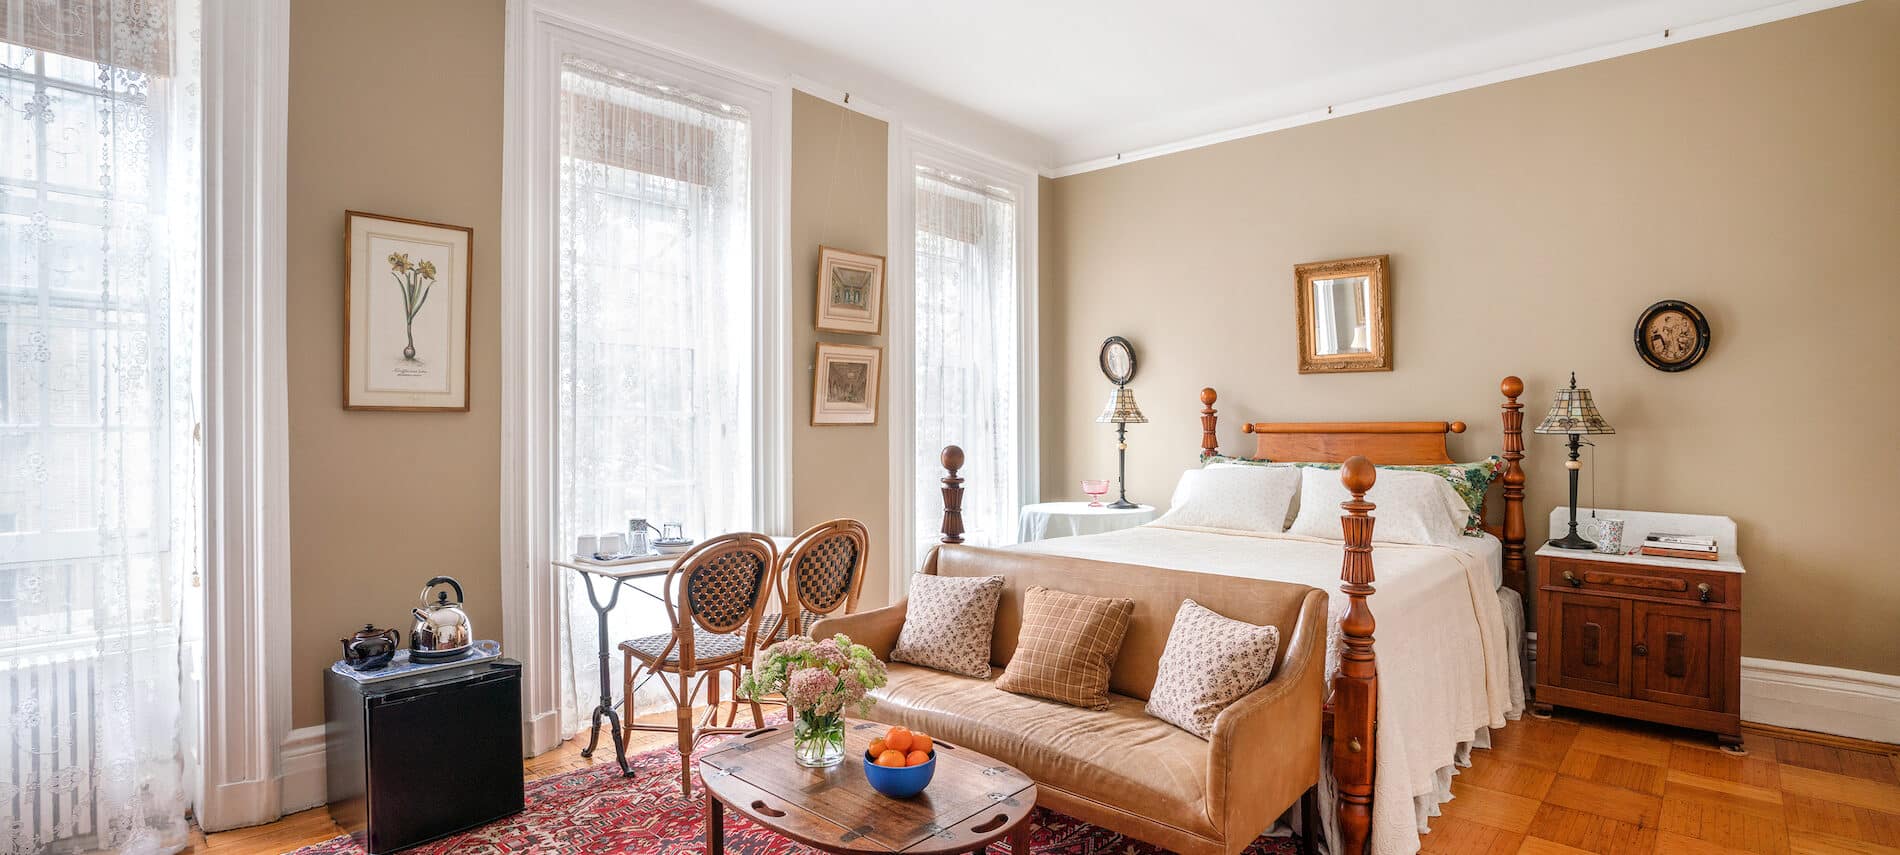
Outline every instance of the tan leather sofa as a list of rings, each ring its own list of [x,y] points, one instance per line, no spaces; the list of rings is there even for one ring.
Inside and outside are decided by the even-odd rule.
[[[934,551],[921,572],[950,576],[1004,575],[1005,583],[991,644],[992,679],[986,681],[899,663],[890,664],[890,678],[869,718],[902,725],[981,751],[1016,766],[1039,784],[1039,803],[1059,812],[1189,855],[1240,852],[1317,782],[1320,766],[1327,595],[1308,586],[966,546],[944,546]],[[1099,712],[1000,691],[993,686],[1017,646],[1024,590],[1034,585],[1086,595],[1128,597],[1136,602],[1132,622],[1111,674],[1111,709]],[[1281,629],[1279,658],[1269,683],[1228,707],[1218,718],[1210,742],[1145,714],[1143,706],[1156,678],[1158,662],[1181,601],[1190,598],[1226,616]],[[906,602],[886,608],[823,620],[813,629],[815,638],[843,632],[887,661],[905,619]]]

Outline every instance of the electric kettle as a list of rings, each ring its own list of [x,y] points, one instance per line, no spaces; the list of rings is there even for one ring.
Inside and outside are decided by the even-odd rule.
[[[439,576],[429,579],[421,593],[422,607],[411,609],[415,620],[411,637],[411,660],[421,662],[442,661],[461,657],[472,649],[473,637],[469,620],[462,606],[464,597],[462,587],[451,577]],[[447,591],[436,591],[436,601],[430,602],[430,592],[443,583],[453,588],[456,601],[449,603]]]

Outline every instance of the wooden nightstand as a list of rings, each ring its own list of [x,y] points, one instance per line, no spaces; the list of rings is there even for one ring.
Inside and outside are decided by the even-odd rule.
[[[1734,522],[1726,517],[1599,509],[1596,516],[1625,519],[1624,548],[1639,545],[1651,530],[1716,536],[1720,560],[1708,561],[1560,549],[1546,545],[1536,551],[1538,650],[1534,714],[1547,715],[1553,706],[1577,708],[1712,732],[1724,748],[1740,747],[1740,628],[1743,567],[1737,554]],[[1553,537],[1563,534],[1567,507],[1552,511]],[[1580,522],[1589,518],[1589,509],[1579,509]]]

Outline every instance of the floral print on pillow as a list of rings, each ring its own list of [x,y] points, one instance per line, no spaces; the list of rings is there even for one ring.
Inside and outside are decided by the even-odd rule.
[[[912,576],[905,621],[891,655],[892,660],[987,680],[991,673],[990,656],[993,625],[1004,581],[1003,576],[969,577],[949,577],[920,573]]]
[[[1279,642],[1277,627],[1260,626],[1224,617],[1188,599],[1181,604],[1159,662],[1157,678],[1145,710],[1148,714],[1205,739],[1211,738],[1214,722],[1224,708],[1269,682]]]

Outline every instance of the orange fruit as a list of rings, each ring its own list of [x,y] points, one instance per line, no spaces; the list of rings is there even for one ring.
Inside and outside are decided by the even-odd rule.
[[[886,750],[879,755],[875,761],[877,765],[888,767],[903,767],[907,765],[907,759],[903,752],[895,750]]]
[[[906,752],[910,750],[914,741],[913,733],[907,728],[900,726],[890,728],[885,738],[885,743],[888,748],[901,752]]]
[[[886,741],[882,738],[878,738],[872,740],[868,748],[868,753],[872,758],[876,758],[882,755],[887,748]]]
[[[931,758],[929,752],[921,750],[911,750],[906,757],[906,766],[918,766],[928,762]]]
[[[933,739],[928,735],[921,732],[912,732],[913,740],[910,751],[921,751],[927,754],[933,750]]]

